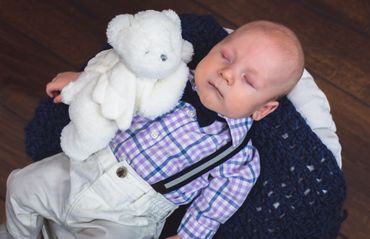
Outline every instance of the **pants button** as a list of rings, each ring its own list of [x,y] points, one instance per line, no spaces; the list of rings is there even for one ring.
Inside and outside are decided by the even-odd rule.
[[[123,178],[127,176],[127,168],[123,166],[118,168],[117,167],[116,173],[118,177]]]

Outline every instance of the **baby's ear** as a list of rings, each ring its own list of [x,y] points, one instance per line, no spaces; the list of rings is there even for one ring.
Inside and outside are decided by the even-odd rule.
[[[129,14],[122,14],[114,17],[109,23],[107,29],[106,35],[107,35],[108,42],[113,48],[117,47],[117,41],[119,41],[119,33],[124,29],[125,29],[129,28],[131,24],[133,19],[133,15]]]
[[[262,119],[268,115],[269,114],[276,110],[276,108],[279,106],[279,102],[277,101],[271,101],[267,103],[254,112],[252,115],[253,120],[258,121]]]

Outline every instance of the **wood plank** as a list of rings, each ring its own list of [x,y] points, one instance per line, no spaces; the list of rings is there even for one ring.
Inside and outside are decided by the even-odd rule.
[[[229,18],[232,22],[239,26],[248,21],[252,20],[263,19],[275,21],[282,23],[286,25],[295,31],[303,44],[306,56],[306,64],[314,73],[318,73],[333,84],[355,97],[367,105],[370,105],[370,80],[369,82],[370,68],[368,62],[368,52],[370,52],[370,43],[369,38],[328,19],[318,15],[308,9],[299,1],[282,0],[278,1],[256,0],[237,0],[221,2],[216,0],[197,1],[207,5],[211,9],[225,18]]]
[[[97,31],[97,27],[89,16],[76,11],[71,11],[70,4],[66,1],[56,1],[60,4],[65,4],[59,8],[55,7],[54,1],[22,0],[15,1],[9,0],[3,0],[0,6],[0,19],[9,23],[20,32],[28,36],[51,50],[57,55],[69,62],[74,66],[78,67],[91,57],[92,52],[96,52],[104,45],[105,39],[105,31]]]
[[[23,130],[27,121],[21,119],[15,114],[11,112],[1,105],[0,108],[0,125],[3,127],[0,127],[0,153],[1,151],[0,158],[1,165],[0,174],[0,194],[3,199],[5,195],[5,187],[6,179],[9,173],[13,170],[17,168],[23,167],[31,162],[28,156],[26,156],[24,149],[24,134]]]
[[[158,10],[158,11],[166,9],[172,9],[179,14],[185,13],[202,14],[212,14],[213,12],[208,9],[206,5],[200,4],[196,1],[179,1],[157,0],[156,1],[150,0],[145,0],[139,1],[134,4],[130,1],[114,0],[110,1],[110,5],[100,1],[80,0],[78,2],[79,6],[91,15],[97,17],[100,22],[107,24],[112,17],[118,14],[124,14],[126,13],[133,14],[139,11],[150,9]],[[218,21],[225,26],[229,27],[233,27],[228,20],[216,14],[213,14]]]
[[[0,90],[0,97],[1,105],[9,112],[16,115],[27,123],[33,117],[34,111],[36,107],[41,99],[39,95],[30,94],[28,89],[23,87],[16,83],[6,83],[8,84],[3,84]]]
[[[11,84],[21,86],[30,93],[38,96],[45,95],[44,90],[46,82],[50,81],[54,77],[57,72],[68,69],[72,69],[71,65],[67,63],[47,49],[30,38],[20,33],[7,24],[0,20],[0,44],[2,47],[0,54],[0,83],[3,85]]]
[[[15,157],[12,158],[8,157],[2,153],[0,156],[0,160],[2,163],[9,162],[9,164],[14,166],[23,165],[30,162],[30,159],[25,155],[24,150],[24,128],[27,122],[8,110],[4,106],[0,105],[0,125],[3,127],[0,127],[0,135],[2,136],[0,139],[1,152],[6,151],[12,153]]]
[[[334,21],[342,23],[355,30],[369,36],[370,34],[370,2],[366,0],[310,0],[303,3],[310,7],[314,11],[319,12],[319,14],[328,16],[329,18],[333,18]]]
[[[1,199],[0,199],[0,211],[1,209],[0,214],[0,224],[4,224],[6,219],[5,212],[5,200]]]

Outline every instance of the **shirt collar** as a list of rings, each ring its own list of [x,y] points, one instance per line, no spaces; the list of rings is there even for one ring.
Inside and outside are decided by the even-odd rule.
[[[196,109],[197,120],[200,127],[206,127],[210,125],[216,121],[226,122],[230,130],[233,145],[235,146],[239,144],[246,134],[250,128],[253,121],[251,117],[239,118],[228,118],[210,110],[201,104],[201,102],[197,93],[194,78],[194,71],[191,71],[189,75],[189,79],[186,86],[184,93],[181,100],[186,102],[192,105]]]
[[[252,118],[251,117],[239,118],[233,119],[235,118],[226,118],[225,116],[225,119],[229,127],[231,135],[233,146],[237,146],[243,139],[251,127],[253,122]]]

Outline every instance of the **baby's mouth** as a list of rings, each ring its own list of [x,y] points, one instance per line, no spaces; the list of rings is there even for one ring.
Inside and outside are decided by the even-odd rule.
[[[223,94],[221,92],[216,86],[213,82],[210,81],[208,82],[211,87],[215,89],[218,95],[222,98],[223,98]]]

